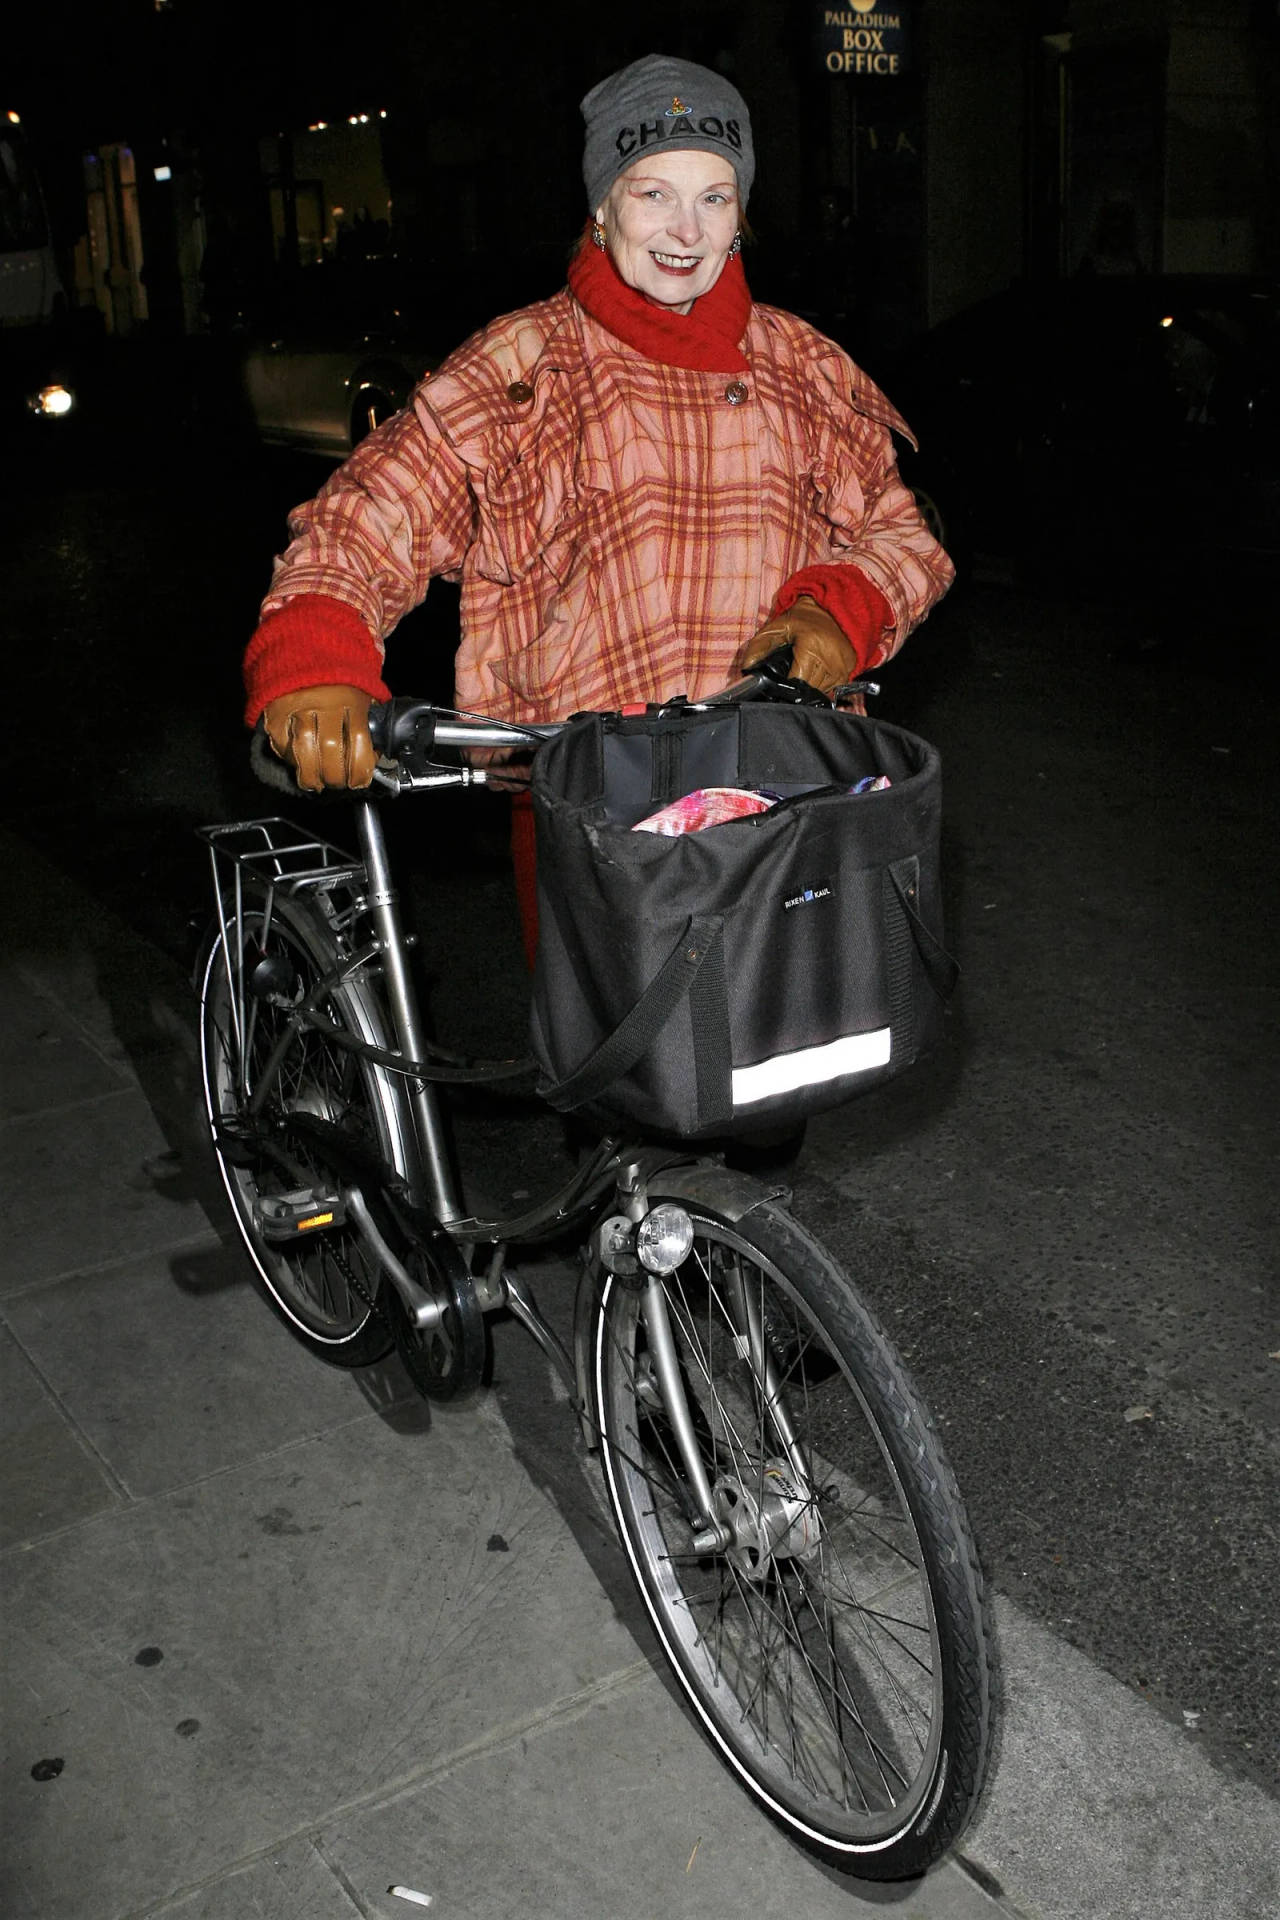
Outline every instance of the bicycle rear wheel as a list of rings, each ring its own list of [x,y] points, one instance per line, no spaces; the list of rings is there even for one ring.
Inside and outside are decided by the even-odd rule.
[[[660,1287],[696,1446],[710,1484],[720,1545],[711,1545],[662,1389],[654,1323],[641,1286],[606,1276],[592,1346],[605,1481],[628,1559],[668,1660],[715,1749],[771,1816],[800,1844],[847,1873],[878,1880],[918,1875],[952,1844],[978,1801],[991,1733],[991,1652],[982,1578],[960,1496],[928,1415],[882,1329],[828,1255],[779,1208],[761,1204],[736,1224],[683,1202],[695,1225],[692,1252]]]
[[[233,1220],[260,1290],[300,1343],[331,1364],[355,1368],[383,1357],[392,1345],[392,1332],[375,1305],[382,1280],[377,1262],[350,1224],[316,1228],[289,1224],[322,1216],[334,1194],[334,1175],[290,1118],[297,1116],[335,1129],[354,1150],[391,1170],[404,1164],[406,1118],[388,1077],[327,1036],[325,1025],[301,1027],[289,1038],[294,1008],[340,963],[337,946],[312,909],[278,896],[269,907],[264,894],[247,889],[239,935],[234,917],[214,932],[201,973],[201,1069],[214,1151]],[[357,979],[335,986],[316,1006],[324,1024],[375,1045],[387,1046],[384,1015],[368,983]],[[249,1101],[268,1067],[274,1075],[265,1103],[251,1115]]]

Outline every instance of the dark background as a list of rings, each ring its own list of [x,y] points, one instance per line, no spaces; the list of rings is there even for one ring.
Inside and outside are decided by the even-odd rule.
[[[69,295],[84,302],[85,158],[119,144],[136,159],[149,326],[190,333],[210,324],[200,279],[205,249],[232,250],[246,303],[297,260],[281,209],[313,173],[305,129],[364,112],[374,115],[395,250],[421,272],[450,344],[449,314],[469,316],[468,279],[505,282],[520,300],[555,285],[583,217],[578,99],[615,65],[657,49],[725,70],[749,99],[759,166],[750,219],[759,237],[752,270],[762,292],[852,315],[863,349],[892,346],[1016,279],[1069,275],[1096,249],[1099,218],[1119,202],[1143,270],[1275,273],[1280,254],[1276,167],[1280,41],[1274,5],[1248,0],[1198,5],[1092,5],[1089,0],[914,0],[900,9],[907,49],[900,74],[852,78],[827,72],[817,24],[825,10],[801,0],[650,4],[634,19],[576,0],[534,8],[502,1],[466,11],[383,0],[355,10],[330,0],[108,0],[89,11],[58,0],[22,13],[8,39],[5,82],[40,158]],[[118,332],[142,323],[122,310],[108,320]]]

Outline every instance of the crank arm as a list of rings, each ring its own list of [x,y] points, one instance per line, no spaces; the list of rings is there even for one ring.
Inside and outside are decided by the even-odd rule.
[[[349,1186],[343,1188],[343,1198],[348,1214],[375,1255],[386,1277],[397,1291],[412,1325],[421,1330],[432,1330],[439,1326],[443,1318],[444,1310],[409,1273],[392,1249],[377,1225],[360,1187]]]
[[[414,1206],[390,1183],[397,1177],[380,1160],[329,1123],[308,1113],[290,1114],[287,1127],[338,1176],[345,1204],[406,1309],[411,1324],[426,1330],[439,1325],[445,1311],[452,1312],[474,1332],[482,1318],[474,1280],[458,1246],[434,1215]],[[418,1250],[447,1296],[441,1306],[410,1273],[395,1246]]]

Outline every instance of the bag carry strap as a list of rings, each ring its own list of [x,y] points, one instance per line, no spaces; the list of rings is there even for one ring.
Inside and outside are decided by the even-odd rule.
[[[720,916],[694,916],[652,980],[621,1021],[576,1070],[557,1082],[539,1085],[539,1094],[558,1110],[569,1110],[597,1099],[642,1057],[684,998],[694,993],[701,970],[719,956],[724,923]],[[708,1097],[698,1073],[700,1120],[705,1125],[719,1116],[714,1113],[702,1116]],[[695,1056],[703,1050],[695,1043]],[[695,1040],[698,1022],[695,1007]],[[723,1050],[727,1061],[727,1037]],[[720,1105],[721,1095],[712,1102]]]
[[[921,918],[915,903],[918,880],[918,861],[913,857],[908,860],[889,865],[886,870],[907,919],[921,963],[931,986],[940,999],[947,1001],[954,991],[960,975],[960,967]]]

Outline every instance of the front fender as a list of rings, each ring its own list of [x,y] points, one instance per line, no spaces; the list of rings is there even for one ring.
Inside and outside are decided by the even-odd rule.
[[[657,1169],[646,1182],[650,1200],[665,1199],[684,1201],[695,1207],[703,1207],[735,1225],[758,1206],[772,1203],[787,1206],[792,1195],[786,1183],[768,1182],[718,1163],[696,1162],[666,1166]]]
[[[754,1210],[767,1205],[789,1207],[791,1191],[784,1183],[766,1182],[716,1162],[675,1160],[646,1169],[645,1190],[651,1204],[670,1199],[696,1210],[704,1210],[735,1226]],[[598,1415],[590,1357],[593,1318],[600,1305],[605,1271],[593,1253],[594,1235],[584,1249],[574,1311],[574,1356],[577,1379],[579,1428],[584,1443],[591,1452],[599,1451]]]

